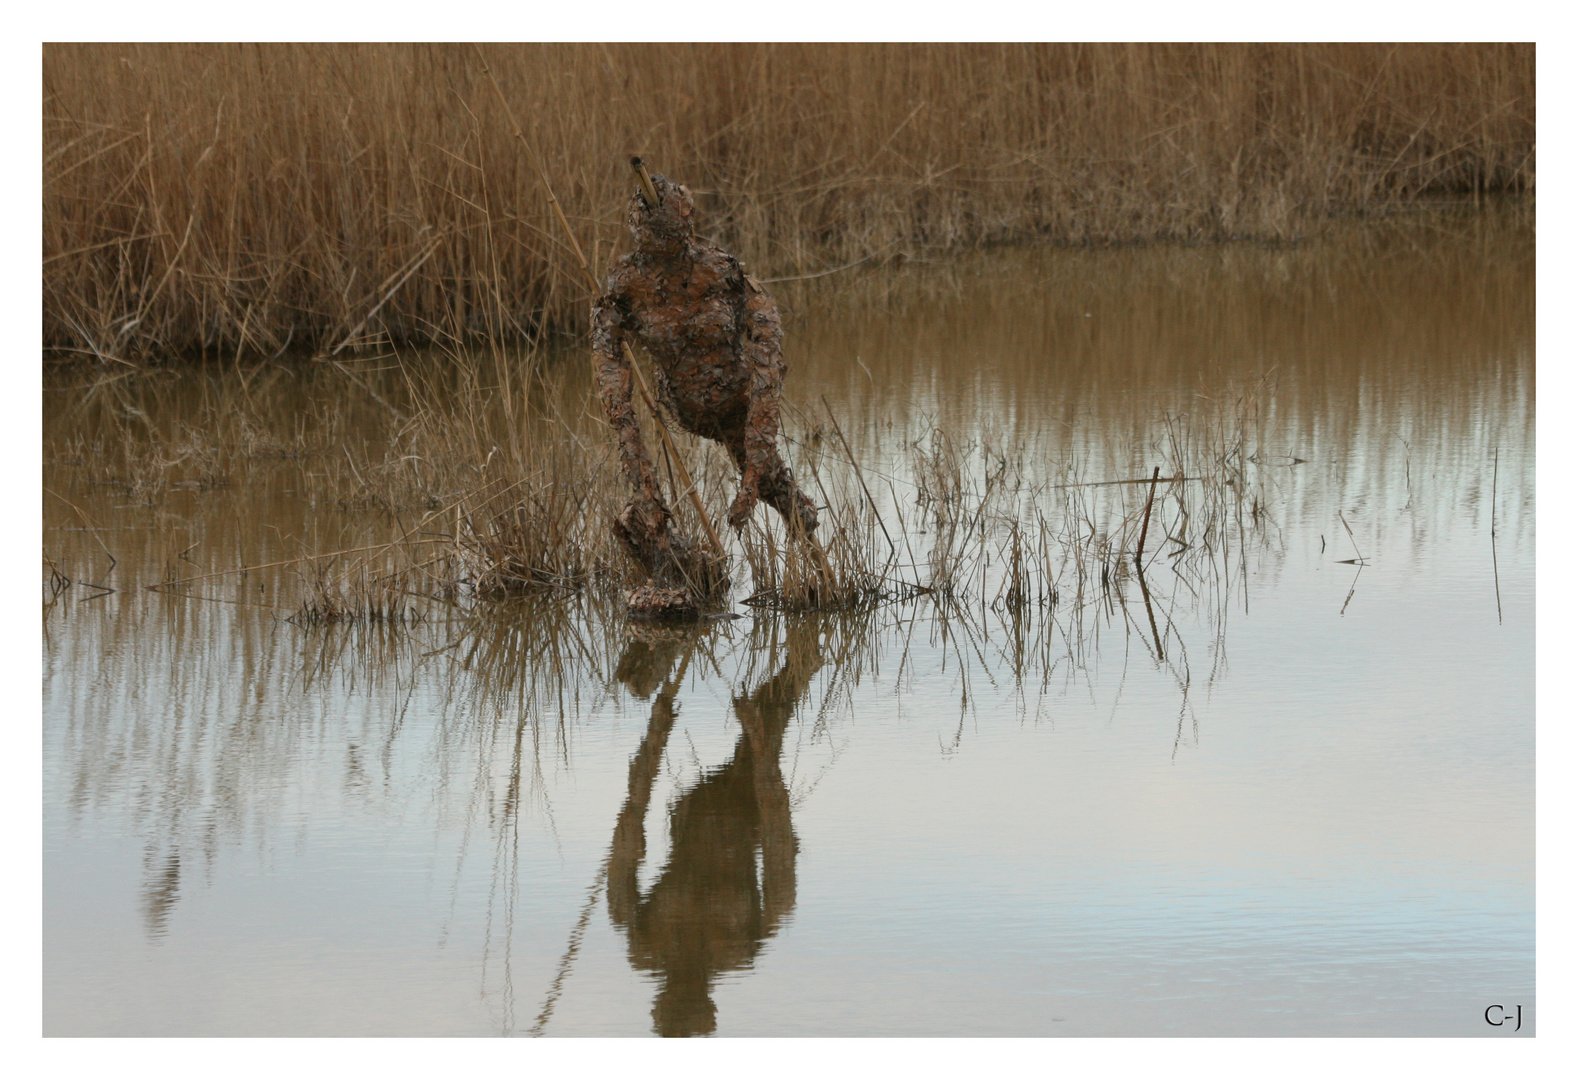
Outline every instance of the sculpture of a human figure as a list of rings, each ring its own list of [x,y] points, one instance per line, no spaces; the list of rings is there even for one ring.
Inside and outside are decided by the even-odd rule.
[[[658,398],[681,428],[724,445],[741,473],[741,484],[727,517],[736,531],[744,525],[759,499],[769,504],[792,525],[808,534],[817,526],[816,508],[798,488],[778,449],[780,399],[785,372],[780,318],[775,302],[734,256],[694,235],[695,206],[689,189],[662,176],[641,174],[642,186],[630,199],[626,217],[636,247],[611,265],[604,292],[595,300],[592,315],[594,365],[601,401],[617,435],[620,461],[635,496],[614,521],[615,534],[657,586],[680,587],[687,553],[671,527],[672,511],[665,503],[632,406],[633,375],[622,347],[627,342],[645,347],[656,365]]]

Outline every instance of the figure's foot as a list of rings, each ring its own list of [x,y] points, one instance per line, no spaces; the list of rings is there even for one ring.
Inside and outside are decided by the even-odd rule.
[[[669,525],[671,515],[661,503],[638,495],[636,499],[632,500],[614,520],[613,529],[616,536],[635,560],[650,575],[673,545]]]
[[[757,504],[759,497],[757,489],[754,485],[742,484],[740,489],[728,513],[728,521],[731,527],[737,532],[743,528]]]
[[[678,620],[696,619],[699,615],[698,606],[690,590],[684,587],[669,589],[660,588],[649,582],[627,594],[628,616],[635,619]]]
[[[795,502],[795,510],[801,529],[808,535],[814,532],[817,527],[819,519],[815,506],[808,497],[796,491]]]

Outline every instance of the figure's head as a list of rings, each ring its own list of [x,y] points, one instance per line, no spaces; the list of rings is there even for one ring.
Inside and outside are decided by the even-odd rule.
[[[653,174],[650,178],[657,200],[656,206],[650,206],[647,194],[640,188],[632,195],[627,208],[627,222],[639,250],[654,255],[673,255],[681,249],[685,240],[693,235],[694,202],[688,187],[673,182],[661,174]]]
[[[691,964],[681,966],[680,970],[666,970],[663,985],[655,997],[652,1012],[655,1032],[663,1037],[689,1037],[714,1035],[717,1024],[717,1008],[710,996],[711,971]]]

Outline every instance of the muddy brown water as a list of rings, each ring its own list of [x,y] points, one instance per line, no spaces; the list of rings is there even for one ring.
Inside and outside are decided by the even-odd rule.
[[[797,615],[752,609],[689,633],[630,630],[593,598],[460,604],[413,624],[289,622],[303,582],[289,565],[175,595],[142,589],[172,572],[220,572],[379,536],[379,515],[317,491],[327,457],[252,455],[244,469],[207,482],[199,453],[154,495],[93,465],[114,443],[82,369],[46,375],[43,552],[74,585],[43,591],[44,1021],[47,1034],[1392,1035],[1508,1036],[1486,1022],[1487,1005],[1524,1005],[1522,1035],[1534,1032],[1534,259],[1529,213],[1431,214],[1362,225],[1302,246],[986,252],[851,279],[771,285],[790,308],[787,430],[802,441],[831,406],[873,482],[910,514],[915,446],[948,431],[979,481],[1005,456],[1043,481],[1146,477],[1189,418],[1252,401],[1244,451],[1257,502],[1239,539],[1195,562],[1166,545],[1147,576],[1162,626],[1154,635],[1133,582],[1015,611],[994,603],[987,563],[982,594],[954,606],[923,597],[856,615]],[[261,398],[303,432],[336,410],[347,433],[381,407],[340,376],[288,367],[128,378],[115,392],[120,421],[172,428],[210,402]],[[573,349],[556,366],[556,392],[578,410],[591,382]],[[1174,510],[1152,527],[1188,539]]]

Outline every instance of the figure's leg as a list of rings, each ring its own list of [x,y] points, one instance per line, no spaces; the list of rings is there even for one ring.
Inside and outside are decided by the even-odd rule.
[[[612,531],[633,560],[650,576],[662,559],[664,542],[667,538],[668,517],[655,502],[638,497],[628,504],[612,523]]]

